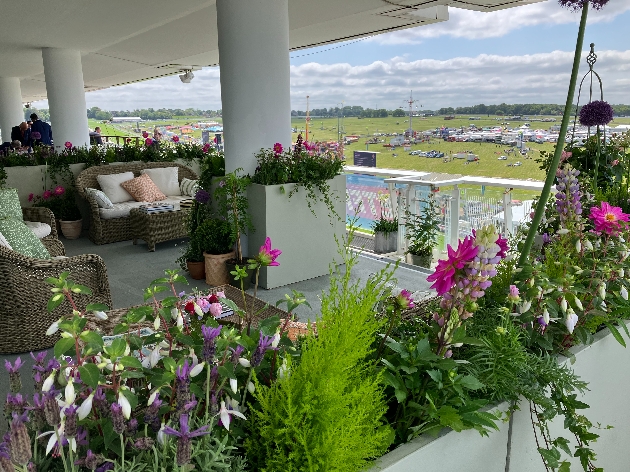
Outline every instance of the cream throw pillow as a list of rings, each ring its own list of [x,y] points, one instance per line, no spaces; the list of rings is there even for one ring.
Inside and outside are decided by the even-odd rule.
[[[141,174],[147,174],[164,195],[169,196],[180,196],[181,194],[178,179],[178,175],[179,167],[166,167],[164,168],[149,168],[141,170]]]
[[[104,175],[97,175],[97,180],[102,190],[112,203],[120,203],[134,200],[132,196],[121,186],[121,184],[134,178],[133,172],[124,172],[124,173]]]

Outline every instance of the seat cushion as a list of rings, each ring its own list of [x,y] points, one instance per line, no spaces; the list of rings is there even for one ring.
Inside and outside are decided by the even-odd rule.
[[[194,180],[183,178],[180,184],[181,195],[186,196],[194,197],[199,187],[198,180]]]
[[[48,251],[37,236],[28,228],[24,222],[11,218],[0,220],[0,233],[2,233],[13,250],[25,256],[38,259],[50,259],[51,257]]]
[[[147,174],[165,196],[180,196],[181,194],[178,178],[179,168],[177,167],[165,167],[163,168],[151,168],[140,170],[141,174]]]
[[[92,188],[85,188],[85,193],[93,198],[97,203],[100,208],[104,208],[109,209],[113,208],[113,204],[104,192],[100,190]]]
[[[103,220],[129,217],[131,208],[139,208],[140,206],[151,202],[144,202],[130,201],[128,202],[113,204],[113,209],[106,209],[100,208],[99,211],[100,216]],[[157,203],[172,204],[175,210],[180,210],[180,201],[181,201],[189,197],[179,196],[180,197],[174,196],[160,201]]]
[[[164,195],[147,174],[143,174],[138,177],[121,183],[121,185],[136,201],[147,202],[153,202],[166,199],[166,195]]]
[[[23,215],[17,191],[15,188],[0,188],[0,218],[13,218],[20,221],[23,221]]]
[[[102,190],[112,203],[123,203],[134,199],[120,184],[134,178],[133,172],[129,172],[105,175],[97,175],[97,180]]]
[[[46,224],[47,223],[39,222],[25,221],[26,226],[40,239],[47,237],[51,233],[51,229],[50,225]]]

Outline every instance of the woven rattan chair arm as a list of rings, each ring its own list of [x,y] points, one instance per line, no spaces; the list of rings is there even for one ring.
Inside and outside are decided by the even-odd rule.
[[[59,240],[50,236],[47,237],[40,240],[44,245],[52,257],[61,256],[65,256],[65,248],[62,242]]]

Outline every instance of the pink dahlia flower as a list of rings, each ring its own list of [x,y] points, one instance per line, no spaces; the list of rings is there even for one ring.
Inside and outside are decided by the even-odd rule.
[[[275,259],[283,252],[278,249],[272,249],[271,245],[271,241],[269,237],[267,237],[264,245],[260,247],[260,251],[256,258],[262,267],[269,266],[279,266],[279,264]]]
[[[593,222],[596,231],[605,233],[609,235],[616,235],[620,229],[621,226],[620,221],[627,222],[630,215],[624,213],[620,207],[614,207],[606,202],[601,202],[601,206],[591,208],[589,217]]]
[[[210,305],[209,310],[212,316],[216,317],[222,314],[222,305],[219,303],[213,303],[211,304]]]
[[[468,235],[464,240],[460,240],[456,251],[449,244],[447,250],[448,259],[444,260],[439,260],[434,273],[427,278],[427,281],[435,283],[430,287],[436,289],[439,296],[448,292],[455,283],[456,271],[464,268],[465,265],[476,257],[479,251],[478,247],[474,245],[474,240]]]
[[[283,148],[282,144],[277,142],[277,143],[274,144],[273,148],[273,152],[277,155],[281,154],[283,152]]]

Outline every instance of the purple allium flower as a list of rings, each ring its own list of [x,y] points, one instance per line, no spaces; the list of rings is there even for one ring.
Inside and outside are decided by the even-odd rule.
[[[577,11],[581,10],[586,2],[586,0],[559,0],[559,4],[563,7],[565,7],[573,11]],[[595,10],[599,10],[603,8],[607,4],[609,0],[591,0],[590,2],[592,6]]]
[[[114,403],[110,405],[112,425],[114,432],[119,435],[123,433],[126,429],[125,420],[123,413],[122,408],[118,403]]]
[[[189,431],[188,418],[188,414],[182,414],[179,419],[180,425],[180,430],[178,431],[168,426],[165,427],[163,431],[165,434],[174,436],[178,438],[176,458],[177,464],[180,466],[186,465],[190,462],[191,450],[191,445],[190,440],[195,437],[201,436],[206,434],[210,434],[209,427],[206,425],[194,431]]]
[[[272,349],[272,343],[275,336],[264,336],[261,331],[258,345],[251,358],[251,366],[255,367],[259,366],[262,361],[267,350]]]
[[[200,203],[204,204],[208,203],[210,199],[210,195],[207,191],[203,189],[199,189],[196,193],[195,196],[195,200]]]
[[[202,325],[201,328],[203,340],[203,344],[202,357],[205,362],[212,362],[213,359],[216,352],[216,337],[218,337],[221,331],[222,327],[214,328],[208,326]]]
[[[579,120],[582,125],[590,127],[607,125],[614,118],[614,112],[612,107],[606,101],[592,101],[581,108],[579,115]]]
[[[13,413],[13,419],[10,426],[10,445],[11,457],[14,462],[23,466],[27,465],[32,457],[31,444],[30,438],[25,423],[28,419],[28,415],[24,413],[20,415]]]

